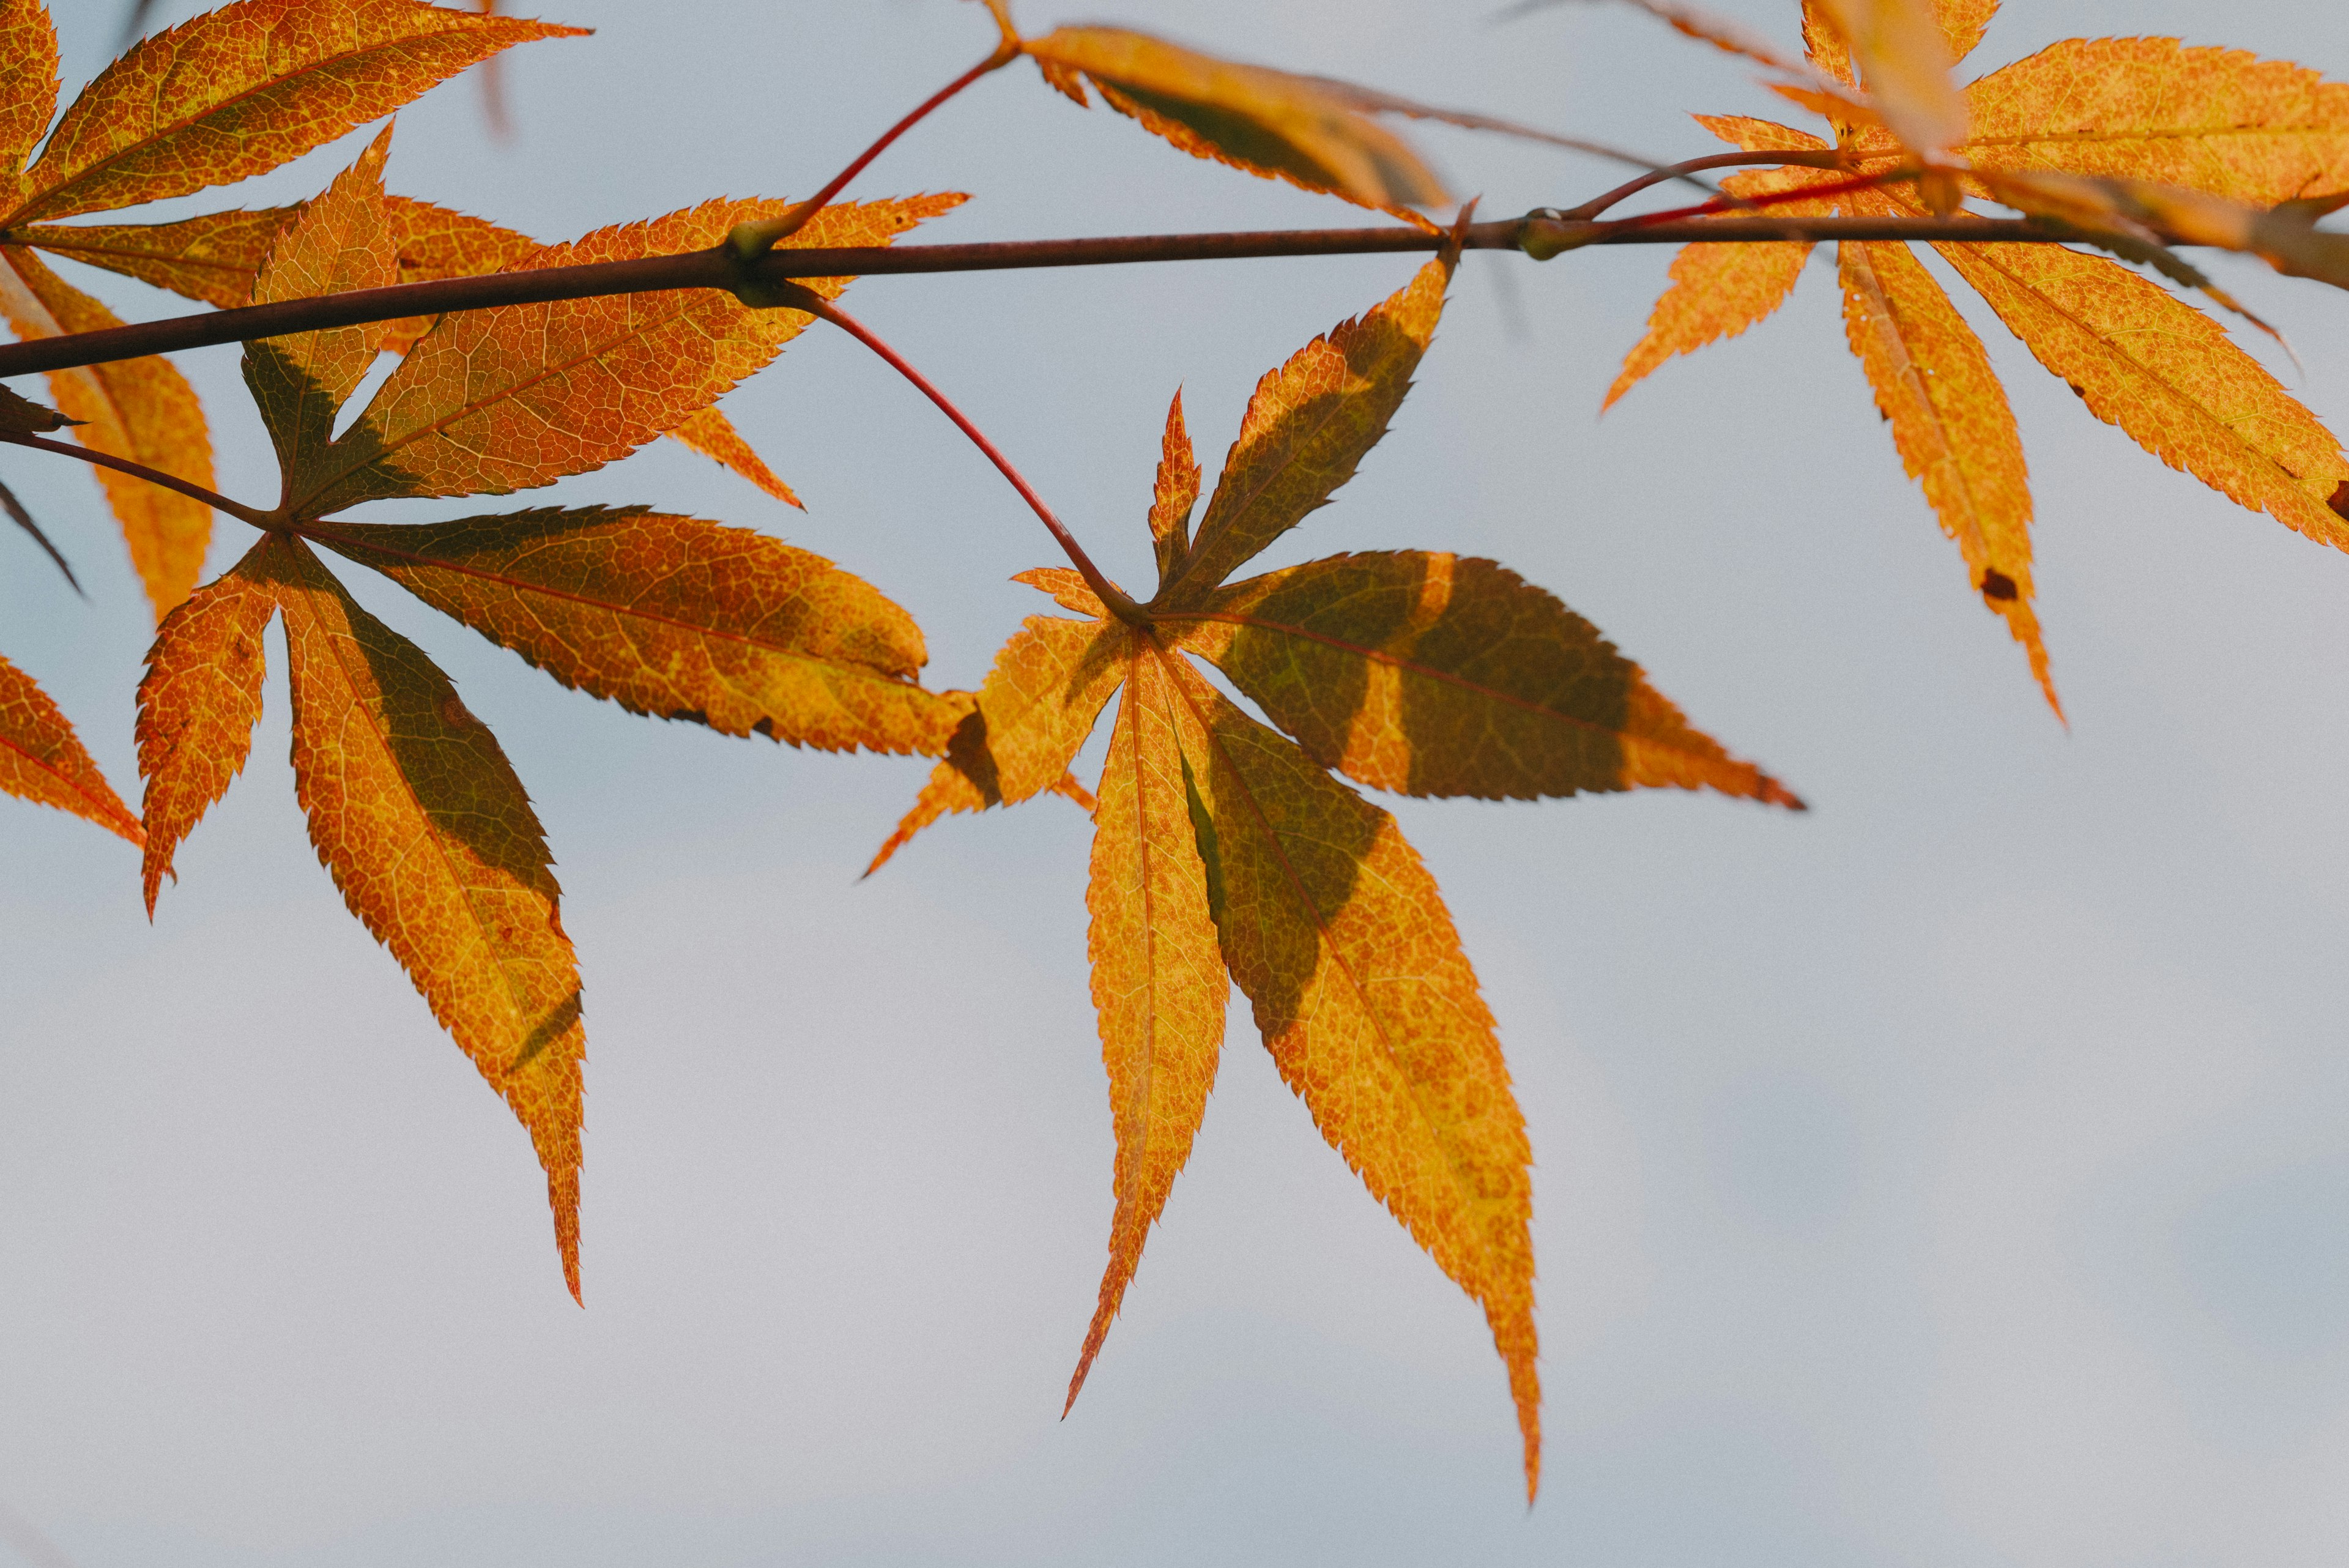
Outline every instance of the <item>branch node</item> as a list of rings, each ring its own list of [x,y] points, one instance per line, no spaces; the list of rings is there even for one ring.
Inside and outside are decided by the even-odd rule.
[[[1519,223],[1516,247],[1535,261],[1544,262],[1591,242],[1598,225],[1570,221],[1555,208],[1541,208],[1528,213]]]

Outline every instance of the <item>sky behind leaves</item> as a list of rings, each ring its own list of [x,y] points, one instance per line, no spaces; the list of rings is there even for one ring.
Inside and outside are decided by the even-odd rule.
[[[179,854],[182,883],[144,929],[134,853],[58,815],[13,810],[1,882],[0,1494],[84,1564],[265,1565],[1275,1562],[2047,1564],[2337,1561],[2349,1541],[2349,1087],[2330,936],[2349,914],[2349,830],[2329,801],[2349,743],[2331,678],[2349,620],[2349,565],[2158,467],[2035,372],[2010,377],[2036,494],[2037,598],[2074,729],[2055,725],[1999,626],[1965,595],[1843,348],[1824,254],[1781,316],[1594,414],[1665,277],[1662,248],[1532,265],[1471,256],[1414,397],[1340,500],[1260,563],[1404,545],[1495,556],[1605,627],[1674,698],[1812,804],[1800,818],[1671,792],[1538,804],[1382,800],[1440,877],[1499,1024],[1533,1137],[1548,1450],[1542,1502],[1524,1512],[1504,1379],[1476,1312],[1361,1194],[1258,1052],[1230,1051],[1196,1149],[1075,1415],[1055,1419],[1100,1278],[1111,1137],[1085,983],[1084,819],[1063,801],[940,824],[856,885],[928,764],[754,748],[572,695],[380,585],[354,585],[368,609],[431,649],[533,785],[593,992],[585,1314],[549,1269],[528,1152],[316,868],[293,804],[283,687],[270,689],[249,779]],[[720,196],[794,197],[988,44],[976,6],[697,6],[700,30],[586,0],[542,14],[603,32],[511,57],[516,144],[485,151],[470,81],[402,114],[388,184],[553,240]],[[1149,478],[1176,382],[1211,472],[1263,367],[1410,276],[1396,258],[865,282],[857,309],[968,406],[1121,581],[1148,583]],[[543,493],[546,505],[647,503],[774,533],[870,579],[922,619],[938,682],[971,685],[1035,594],[1005,579],[1052,556],[1033,521],[922,403],[849,345],[818,333],[722,406],[809,505],[803,516],[674,443]],[[1680,111],[1775,113],[1737,67],[1625,10],[1568,6],[1493,31],[1429,0],[1327,5],[1028,5],[1028,26],[1098,18],[1672,155],[1718,146]],[[1351,209],[1172,155],[1136,127],[1009,79],[988,83],[895,150],[851,195],[978,192],[924,239],[1357,223]],[[1,473],[77,562],[94,602],[73,599],[28,539],[0,536],[0,618],[113,778],[133,778],[129,701],[150,615],[88,476],[19,457]],[[2334,293],[2240,266],[2220,275],[2293,338],[2307,377],[2254,345],[2322,416],[2349,413],[2349,325]],[[2349,73],[2349,21],[2308,0],[2209,10],[2160,0],[2129,23]],[[1616,176],[1566,155],[1427,131],[1439,173],[1497,213],[1578,198]],[[225,348],[181,357],[217,420],[222,489],[266,499],[275,473]],[[1975,57],[1983,67],[2113,22],[2106,6],[2011,0]],[[311,195],[358,153],[353,139],[238,193],[250,205]],[[70,84],[113,46],[108,7],[60,8]],[[176,312],[165,296],[85,272],[75,280],[128,315]],[[1792,5],[1716,6],[1792,44]],[[1999,366],[2028,373],[2021,349],[1977,314]],[[387,520],[460,516],[464,503],[396,504]],[[246,544],[222,522],[212,570]]]

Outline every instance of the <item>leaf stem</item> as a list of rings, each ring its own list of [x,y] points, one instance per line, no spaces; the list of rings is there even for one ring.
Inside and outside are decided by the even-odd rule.
[[[1655,185],[1709,170],[1759,165],[1796,165],[1823,169],[1843,168],[1843,153],[1834,149],[1816,151],[1727,152],[1692,159],[1651,171],[1576,207],[1561,211],[1557,215],[1562,221],[1592,221],[1616,204]],[[1721,197],[1747,207],[1756,204],[1752,198]]]
[[[0,346],[0,379],[306,331],[503,306],[696,288],[740,289],[745,270],[762,286],[805,277],[909,275],[1068,266],[1438,251],[1456,241],[1454,234],[1393,224],[1370,228],[1216,233],[903,246],[779,249],[742,269],[726,246],[663,256],[441,279],[212,311]],[[2023,219],[1709,217],[1684,221],[1655,215],[1601,223],[1562,222],[1543,216],[1473,223],[1455,237],[1465,249],[1517,250],[1536,233],[1557,237],[1559,250],[1587,245],[1850,240],[1960,243],[2063,243],[2078,238]],[[1816,188],[1789,199],[1817,199]]]
[[[1035,513],[1091,588],[1116,618],[1140,626],[1148,619],[1143,610],[1103,575],[1067,528],[993,441],[926,377],[863,324],[808,290],[797,289],[805,298],[793,300],[789,307],[805,310],[842,330],[867,348],[927,397],[988,458]]]
[[[904,133],[977,81],[1019,57],[1021,52],[1014,36],[1007,36],[995,50],[897,121],[815,193],[776,219],[736,225],[725,243],[739,262],[748,264],[771,249],[778,242],[796,233]]]
[[[203,487],[141,463],[88,448],[29,433],[0,433],[1,441],[67,456],[97,466],[111,469],[191,497],[258,528],[277,529],[283,525],[270,514],[246,506]]]

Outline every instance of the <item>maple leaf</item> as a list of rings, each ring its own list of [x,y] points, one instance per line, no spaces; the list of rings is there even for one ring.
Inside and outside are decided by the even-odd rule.
[[[1142,32],[1108,26],[1070,26],[1023,43],[1048,82],[1082,107],[1089,107],[1088,80],[1111,106],[1185,151],[1421,223],[1410,208],[1449,202],[1442,183],[1408,144],[1368,117],[1366,107],[1403,109],[1403,104],[1333,81],[1220,59]]]
[[[2209,224],[2195,236],[2242,248],[2313,244],[2246,203],[2278,200],[2349,175],[2349,90],[2293,66],[2162,39],[2074,40],[1981,78],[1962,91],[1970,132],[1950,149],[1969,166],[1968,184],[2044,209],[2068,192],[2085,228],[2124,227],[2143,215]],[[2165,462],[2318,540],[2349,549],[2349,526],[2330,504],[2349,476],[2340,442],[2203,312],[2115,262],[2054,244],[1938,244],[1934,247],[2043,365],[2066,381],[2098,418],[2117,425]],[[1907,244],[1849,241],[1839,246],[1847,332],[1904,462],[1963,556],[1972,585],[2023,646],[2048,702],[2061,713],[2033,607],[2029,532],[2032,508],[2019,431],[1984,348]],[[1742,330],[1775,309],[1791,289],[1807,246],[1688,246],[1673,262],[1672,281],[1607,401],[1670,358]],[[1743,118],[1699,118],[1713,133],[1746,151],[1815,150],[1826,144],[1790,128]],[[1886,128],[1838,118],[1837,140],[1857,173],[1883,172],[1906,155]],[[1810,62],[1830,79],[1854,79],[1845,32],[1817,0],[1804,9]],[[1969,55],[1996,8],[1992,0],[1941,0],[1932,13],[1951,60]],[[1918,216],[1926,210],[1918,197],[1887,187],[1828,197],[1832,211],[1864,216]],[[1794,165],[1739,177],[1738,193],[1817,184],[1822,172]],[[1723,255],[1731,249],[1771,250],[1771,257]]]
[[[1068,1396],[1072,1402],[1094,1362],[1198,1128],[1219,1055],[1227,986],[1237,983],[1280,1070],[1331,1145],[1443,1269],[1484,1306],[1517,1408],[1530,1497],[1539,1471],[1528,1146],[1488,1010],[1433,880],[1391,818],[1328,773],[1410,794],[1539,796],[1651,786],[1705,787],[1800,809],[1794,795],[1699,732],[1585,621],[1502,566],[1425,551],[1341,556],[1226,585],[1224,578],[1330,499],[1388,428],[1440,318],[1452,263],[1439,258],[1379,306],[1312,342],[1259,382],[1195,537],[1190,527],[1201,481],[1178,394],[1170,407],[1147,524],[1161,584],[1150,604],[1114,617],[1077,571],[1043,567],[1019,576],[1083,618],[1030,617],[1007,643],[916,805],[874,865],[941,815],[1034,798],[1061,779],[1112,694],[1120,699],[1098,794],[1087,897],[1092,981],[1117,1147],[1109,1262]],[[1215,662],[1280,729],[1259,724],[1206,683],[1191,656]]]
[[[179,845],[243,767],[262,704],[264,629],[274,616],[286,629],[297,791],[318,853],[353,912],[398,961],[438,1019],[526,1127],[543,1168],[566,1282],[576,1297],[583,1040],[579,981],[542,831],[504,754],[426,653],[361,610],[311,550],[312,541],[373,569],[569,685],[642,711],[813,747],[937,753],[973,705],[968,694],[928,692],[916,680],[927,651],[911,618],[865,583],[813,555],[745,531],[638,508],[554,510],[388,527],[324,515],[375,493],[465,494],[546,481],[620,455],[767,360],[806,318],[748,312],[727,294],[682,292],[625,302],[616,310],[492,312],[431,322],[382,389],[418,431],[405,444],[360,417],[361,461],[334,428],[383,341],[376,326],[335,327],[247,343],[243,370],[284,476],[274,513],[240,513],[270,531],[243,561],[163,618],[140,691],[139,742],[149,825],[144,880],[150,912]],[[273,236],[252,291],[264,303],[380,286],[401,270],[502,252],[481,223],[385,194],[390,129]],[[721,234],[747,203],[718,204],[531,255],[675,248],[679,234]],[[819,213],[813,244],[893,234],[955,199],[935,198]],[[667,375],[643,410],[616,410],[608,394],[658,364]],[[470,375],[441,347],[453,337],[480,363]],[[376,482],[336,490],[353,472]]]
[[[235,274],[274,228],[267,213],[227,213],[161,225],[58,226],[53,220],[153,202],[258,175],[401,106],[445,78],[521,41],[578,34],[579,29],[438,7],[415,0],[240,0],[138,43],[95,78],[49,130],[58,94],[57,42],[43,0],[5,0],[0,14],[0,308],[23,339],[120,326],[105,307],[56,276],[31,252],[40,246],[220,304],[242,304]],[[208,431],[192,388],[166,360],[150,358],[51,373],[57,404],[84,423],[77,440],[209,489],[213,472]],[[101,470],[99,477],[158,621],[194,587],[210,540],[211,511],[189,497]],[[38,161],[24,162],[47,129]]]
[[[4,658],[0,658],[0,792],[66,811],[106,828],[135,845],[143,842],[140,824],[111,788],[54,701],[26,673]]]
[[[347,431],[292,472],[285,504],[314,516],[376,497],[502,493],[602,466],[680,424],[774,358],[813,317],[789,308],[753,310],[722,290],[678,290],[498,307],[448,316],[409,353]],[[792,209],[788,201],[715,201],[658,219],[597,231],[577,242],[541,248],[522,265],[538,267],[629,259],[713,245],[738,223],[773,217]],[[962,202],[957,194],[826,207],[785,243],[821,247],[879,244]],[[824,298],[837,297],[850,279],[800,280]]]

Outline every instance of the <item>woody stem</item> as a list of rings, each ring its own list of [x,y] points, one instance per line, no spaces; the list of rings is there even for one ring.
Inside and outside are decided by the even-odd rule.
[[[1037,515],[1093,592],[1116,618],[1137,623],[1144,618],[1143,610],[1102,573],[1071,533],[999,449],[926,377],[860,322],[811,292],[800,290],[805,298],[792,300],[792,307],[806,310],[850,335],[885,361],[930,400],[994,465]]]
[[[92,449],[26,433],[0,432],[0,441],[64,455],[97,466],[111,469],[191,498],[257,527],[267,529],[280,526],[268,514],[243,505],[212,491],[144,464]]]
[[[341,327],[505,306],[697,288],[766,287],[797,278],[948,273],[1030,268],[1342,254],[1435,253],[1453,244],[1475,250],[1521,250],[1537,230],[1549,251],[1602,244],[1782,243],[1788,240],[1944,243],[2064,243],[2079,237],[2020,219],[1877,217],[1827,218],[1733,215],[1678,220],[1661,215],[1610,222],[1572,222],[1539,216],[1473,223],[1454,234],[1395,224],[1353,229],[1218,233],[882,247],[783,248],[742,265],[727,245],[668,255],[442,279],[243,306],[0,346],[0,378],[143,358],[150,355]],[[1791,192],[1791,200],[1817,200],[1822,191]],[[1751,201],[1758,208],[1773,203],[1767,195]]]

